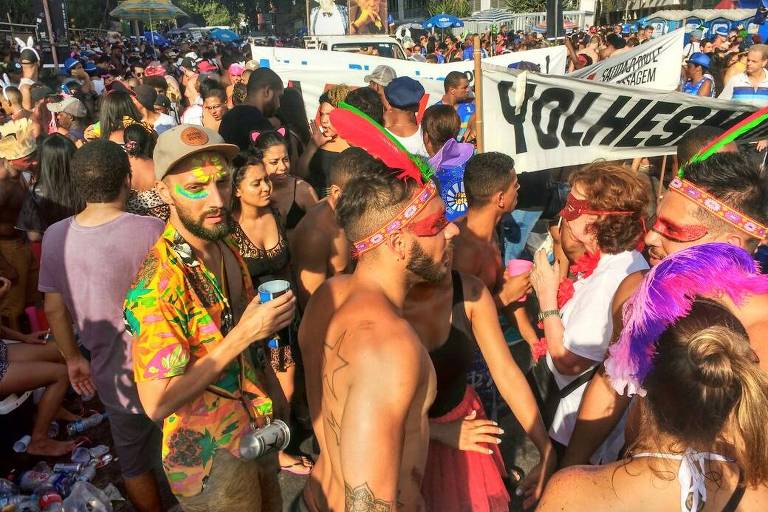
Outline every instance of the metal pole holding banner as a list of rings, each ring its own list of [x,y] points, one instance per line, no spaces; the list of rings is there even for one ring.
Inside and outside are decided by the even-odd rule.
[[[53,32],[48,0],[42,0],[48,33],[49,35],[48,39],[49,39],[53,62],[54,68],[57,72],[59,67],[56,43]],[[40,61],[40,66],[44,65]]]
[[[480,39],[479,35],[474,35],[473,40],[474,78],[475,112],[475,127],[477,151],[480,153],[484,152],[483,119],[483,98],[482,77],[481,54]]]
[[[657,197],[657,201],[661,201],[663,197],[664,193],[664,181],[666,172],[667,164],[667,155],[663,155],[662,160],[662,165],[660,173],[660,177],[659,188]]]

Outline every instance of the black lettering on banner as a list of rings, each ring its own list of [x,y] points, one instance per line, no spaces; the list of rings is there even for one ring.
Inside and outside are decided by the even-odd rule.
[[[673,103],[660,101],[652,105],[641,118],[636,121],[615,145],[617,147],[634,147],[643,145],[648,146],[648,142],[645,137],[636,137],[642,132],[648,132],[652,131],[654,127],[661,122],[654,118],[660,114],[670,114],[676,111],[680,107],[680,103]]]
[[[696,105],[688,107],[681,110],[674,114],[665,124],[663,130],[671,135],[664,137],[660,135],[654,135],[648,138],[645,145],[653,147],[671,145],[688,132],[695,125],[683,121],[687,118],[696,121],[703,120],[712,112],[711,108]]]
[[[512,125],[514,130],[515,150],[515,154],[520,154],[527,153],[527,144],[525,138],[524,123],[527,113],[528,100],[532,97],[536,89],[536,85],[529,82],[526,83],[526,88],[523,103],[519,114],[515,114],[515,105],[510,100],[510,95],[514,95],[514,82],[501,80],[498,84],[499,97],[502,115],[508,123]]]
[[[545,150],[557,148],[559,144],[558,129],[561,117],[570,107],[574,98],[574,91],[561,88],[550,88],[544,90],[539,98],[534,101],[532,107],[532,122],[537,135],[538,142],[540,147]],[[545,131],[542,130],[542,110],[549,110],[549,120]],[[548,107],[552,103],[558,104],[553,107]]]
[[[643,68],[651,64],[658,62],[658,57],[664,49],[663,47],[658,47],[647,53],[642,54],[619,63],[603,70],[601,81],[608,82],[623,74],[631,75],[617,82],[629,85],[638,84],[630,79],[638,74],[643,75],[639,72]]]
[[[610,145],[640,114],[652,101],[648,99],[638,99],[636,104],[632,106],[629,112],[623,116],[617,115],[622,109],[633,98],[629,96],[621,95],[613,102],[592,127],[590,127],[582,141],[582,146],[589,146],[597,135],[604,129],[608,128],[610,131],[599,143],[599,145]]]
[[[566,117],[563,127],[562,134],[562,139],[566,147],[579,146],[584,132],[574,132],[574,127],[586,114],[595,102],[602,94],[594,92],[587,92],[576,107],[573,113]]]

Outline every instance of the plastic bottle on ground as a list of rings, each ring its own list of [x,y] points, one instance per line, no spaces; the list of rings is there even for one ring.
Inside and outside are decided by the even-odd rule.
[[[14,452],[19,453],[25,453],[31,441],[31,435],[25,435],[13,444],[13,448]]]
[[[88,482],[77,482],[73,487],[71,492],[67,498],[63,501],[64,512],[114,512],[108,497],[99,489]]]
[[[106,416],[106,414],[101,414],[97,413],[88,417],[72,422],[67,425],[67,431],[70,436],[74,436],[100,424]]]

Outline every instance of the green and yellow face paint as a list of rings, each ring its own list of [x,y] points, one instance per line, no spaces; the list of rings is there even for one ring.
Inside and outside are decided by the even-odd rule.
[[[229,170],[219,155],[212,153],[208,154],[204,154],[192,159],[180,169],[183,172],[191,172],[196,180],[190,185],[208,185],[213,181],[217,181],[230,175]],[[209,191],[205,189],[193,191],[188,190],[177,183],[174,187],[174,192],[178,195],[187,199],[194,200],[201,200],[209,197]]]

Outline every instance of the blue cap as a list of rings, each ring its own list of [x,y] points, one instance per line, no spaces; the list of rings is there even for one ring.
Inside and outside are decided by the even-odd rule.
[[[698,65],[706,69],[708,69],[710,65],[710,57],[704,53],[698,52],[694,52],[689,58],[687,62],[691,64]]]
[[[64,71],[67,74],[71,73],[70,72],[76,65],[81,64],[80,60],[77,59],[72,57],[68,57],[63,63]]]
[[[88,73],[92,73],[97,71],[98,68],[97,68],[96,64],[92,61],[87,61],[84,66],[84,70]]]
[[[729,33],[729,31],[726,27],[721,25],[716,28],[714,34],[722,36],[727,37]]]
[[[406,76],[393,79],[384,89],[385,96],[387,100],[393,107],[401,109],[418,106],[425,93],[424,87],[417,81]]]

